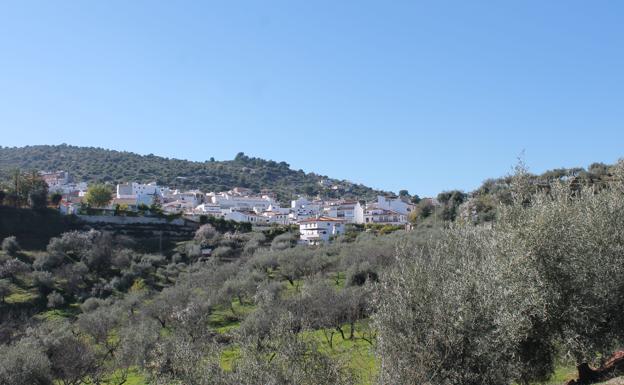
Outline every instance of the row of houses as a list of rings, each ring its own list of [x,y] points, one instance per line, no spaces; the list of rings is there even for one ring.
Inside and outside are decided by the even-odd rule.
[[[266,191],[256,195],[252,190],[244,188],[235,188],[226,192],[211,192],[207,193],[197,190],[182,191],[152,183],[145,184],[134,182],[117,184],[114,196],[107,209],[122,208],[126,210],[135,211],[145,206],[151,207],[156,203],[165,214],[178,214],[197,219],[201,216],[212,216],[239,222],[248,222],[258,226],[277,224],[284,225],[299,225],[302,242],[311,244],[327,241],[332,237],[343,233],[347,224],[406,225],[409,217],[415,206],[405,199],[380,196],[374,201],[370,202],[342,199],[327,199],[300,197],[291,201],[289,207],[282,207],[272,192]],[[67,173],[61,173],[46,179],[50,187],[66,194],[60,209],[66,213],[73,213],[87,188],[86,184],[78,189],[73,185]]]
[[[47,183],[49,192],[54,193],[59,193],[63,195],[74,196],[84,196],[87,190],[88,186],[86,182],[75,182],[68,172],[64,171],[56,171],[52,172],[48,171],[41,171],[40,174],[41,178]]]

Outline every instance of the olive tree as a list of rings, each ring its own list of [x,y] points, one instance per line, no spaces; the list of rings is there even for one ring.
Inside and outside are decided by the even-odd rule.
[[[7,260],[3,263],[0,263],[0,278],[8,278],[15,282],[17,276],[23,273],[30,271],[31,267],[27,264],[16,258]]]
[[[220,236],[219,232],[210,224],[204,224],[196,231],[195,235],[194,240],[199,243],[203,246],[210,246],[215,244],[218,240]]]
[[[20,250],[20,246],[15,236],[10,236],[3,239],[1,247],[4,252],[8,255],[14,257],[15,257]]]
[[[5,298],[11,293],[11,288],[8,280],[4,279],[0,279],[0,304],[4,303],[5,302]]]
[[[54,321],[54,322],[43,324],[30,332],[26,340],[40,347],[50,363],[50,370],[56,382],[63,385],[75,385],[84,383],[88,379],[95,380],[99,379],[102,374],[101,370],[101,362],[98,358],[97,352],[93,348],[71,329],[71,325],[64,321]]]
[[[220,350],[218,345],[207,340],[197,340],[176,329],[173,333],[155,342],[153,349],[149,351],[147,356],[149,364],[145,366],[151,383],[157,385],[167,385],[175,383],[202,385],[228,385],[234,383],[227,381],[228,375],[221,369],[219,364]]]
[[[497,207],[498,219],[490,229],[467,225],[455,226],[445,231],[436,246],[423,249],[407,248],[400,252],[396,265],[381,278],[375,301],[377,311],[374,317],[379,333],[379,352],[381,359],[381,380],[386,383],[477,384],[503,384],[515,381],[525,384],[546,379],[552,373],[557,355],[566,351],[579,364],[598,360],[609,355],[624,337],[624,239],[624,183],[618,182],[597,188],[558,181],[540,189],[525,170],[520,169],[512,179],[511,202]],[[612,171],[617,175],[624,175],[624,163],[620,162]]]
[[[55,291],[54,291],[47,296],[47,307],[50,308],[54,309],[60,307],[65,304],[65,300],[61,294]]]
[[[569,353],[578,362],[595,361],[596,357],[609,355],[614,348],[615,342],[624,338],[624,303],[620,300],[624,295],[624,230],[624,186],[618,183],[598,192],[591,188],[577,188],[565,183],[555,183],[549,191],[533,195],[530,202],[501,208],[497,230],[501,239],[505,236],[505,244],[523,256],[522,268],[534,270],[536,277],[534,282],[542,295],[549,318],[536,322],[522,348],[526,363],[525,377],[543,377],[551,370],[557,345]],[[538,363],[530,358],[539,356],[541,362],[551,362],[550,368],[542,368],[542,373],[536,373],[531,367]]]
[[[258,345],[252,343],[243,344],[241,351],[241,358],[234,363],[234,369],[230,379],[230,384],[243,384],[247,385],[258,384],[274,385],[283,384],[293,385],[297,384],[304,385],[329,384],[348,385],[356,383],[357,376],[347,367],[346,363],[321,351],[313,339],[307,338],[301,333],[297,332],[300,322],[292,313],[286,312],[274,320],[273,327],[269,332],[265,344],[259,350]]]
[[[296,245],[298,238],[297,234],[292,232],[288,232],[279,235],[274,238],[271,243],[271,250],[282,250],[290,248]]]
[[[499,258],[496,241],[489,230],[465,227],[449,230],[441,242],[426,254],[420,248],[399,250],[397,264],[382,276],[375,299],[376,311],[374,319],[378,333],[378,352],[381,362],[380,379],[382,383],[409,384],[413,383],[474,385],[481,384],[508,384],[518,376],[517,344],[531,327],[529,315],[539,313],[539,300],[533,289],[524,283],[531,275],[518,280],[514,273],[514,259]]]
[[[53,385],[50,361],[37,345],[21,341],[14,345],[0,346],[0,385]]]

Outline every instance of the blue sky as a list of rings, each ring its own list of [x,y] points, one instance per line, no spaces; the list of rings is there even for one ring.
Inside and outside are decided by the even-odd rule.
[[[98,1],[18,1],[0,1],[0,145],[61,144],[88,145],[195,160],[232,159],[237,152],[290,163],[294,167],[394,191],[405,188],[424,197],[449,188],[474,189],[486,178],[507,174],[524,149],[526,162],[534,173],[561,166],[586,166],[593,161],[614,162],[624,154],[624,3],[619,1],[264,1]]]

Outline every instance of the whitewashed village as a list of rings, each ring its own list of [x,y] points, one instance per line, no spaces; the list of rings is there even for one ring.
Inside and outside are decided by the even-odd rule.
[[[134,182],[115,185],[113,198],[104,210],[113,214],[121,212],[142,213],[149,216],[149,208],[156,204],[163,214],[180,216],[190,220],[199,221],[203,217],[213,217],[236,222],[246,222],[254,226],[293,225],[298,226],[301,244],[315,245],[327,242],[345,232],[347,224],[372,225],[385,225],[409,227],[408,216],[415,206],[405,198],[377,196],[376,200],[370,202],[347,199],[327,199],[300,196],[292,200],[288,207],[281,206],[272,191],[263,191],[258,194],[247,188],[238,187],[224,192],[203,192],[199,190],[187,190],[183,191],[152,183],[145,184]],[[51,192],[58,192],[64,196],[59,207],[62,214],[78,214],[84,205],[83,200],[89,186],[86,182],[74,183],[68,172],[40,172]]]

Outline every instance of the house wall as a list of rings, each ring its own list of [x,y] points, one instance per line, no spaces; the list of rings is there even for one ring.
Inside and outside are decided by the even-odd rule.
[[[358,202],[355,206],[354,209],[354,218],[353,216],[354,223],[362,224],[365,223],[364,214],[365,209],[363,205]]]
[[[402,214],[408,215],[409,211],[410,205],[404,202],[399,199],[389,199],[382,196],[377,196],[377,206],[380,208],[396,211]]]

